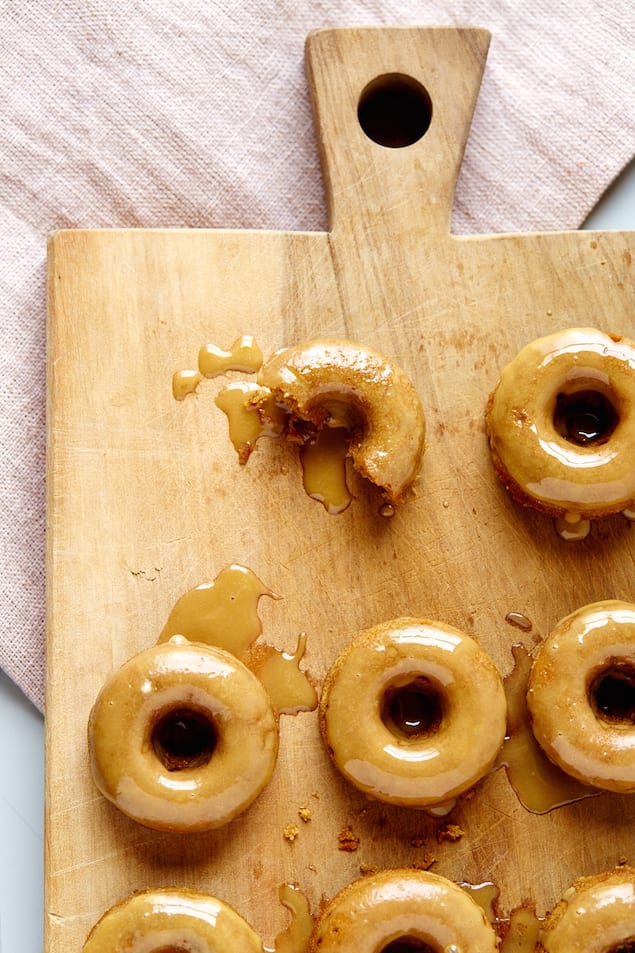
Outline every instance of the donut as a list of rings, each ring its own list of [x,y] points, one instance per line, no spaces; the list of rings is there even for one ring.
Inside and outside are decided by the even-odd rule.
[[[166,953],[170,951],[195,951],[199,953],[216,953],[223,950],[239,950],[243,953],[262,953],[262,939],[236,911],[223,901],[191,889],[166,888],[139,892],[108,910],[90,931],[81,953]]]
[[[221,649],[187,641],[179,635],[166,642],[136,654],[109,678],[96,699],[89,718],[88,739],[92,775],[99,791],[126,815],[148,827],[160,830],[186,832],[212,829],[228,823],[252,803],[271,778],[278,752],[278,724],[268,695],[257,677],[231,654]]]
[[[538,953],[631,953],[635,946],[635,868],[624,867],[601,874],[577,879],[546,919],[541,929],[537,949]]]
[[[412,618],[399,618],[362,631],[334,662],[325,679],[319,706],[319,723],[324,742],[336,767],[348,781],[371,797],[397,805],[425,808],[446,804],[472,786],[491,769],[505,737],[506,703],[502,680],[492,662],[474,639],[445,624]]]
[[[587,785],[622,793],[635,792],[635,605],[617,599],[584,606],[561,620],[541,644],[533,661],[528,682],[527,700],[534,736],[549,759],[567,773]]]
[[[501,374],[499,382],[489,398],[486,414],[486,426],[493,466],[513,499],[556,517],[590,520],[631,508],[635,500],[635,341],[589,328],[571,328],[535,340],[522,349]]]
[[[360,953],[425,953],[435,951],[470,953],[495,953],[498,947],[495,933],[482,908],[459,886],[446,878],[426,871],[410,870],[388,870],[361,878],[341,890],[328,904],[319,917],[311,939],[308,953],[339,953],[350,950]]]
[[[365,478],[380,488],[388,502],[398,503],[406,497],[420,472],[425,445],[425,418],[420,399],[411,381],[400,367],[369,347],[348,341],[327,339],[311,341],[279,350],[264,363],[257,376],[257,383],[273,393],[290,414],[289,433],[301,442],[309,435],[324,426],[347,428],[350,433],[349,452],[354,468]]]

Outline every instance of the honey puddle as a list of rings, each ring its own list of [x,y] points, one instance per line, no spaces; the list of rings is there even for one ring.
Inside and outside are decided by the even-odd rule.
[[[172,379],[172,392],[175,399],[181,401],[194,392],[204,378],[211,379],[221,375],[230,370],[241,371],[245,373],[256,373],[262,365],[263,357],[261,350],[251,335],[243,335],[232,344],[230,350],[226,351],[213,344],[208,344],[200,349],[198,357],[198,370],[185,369],[175,372]]]
[[[512,911],[509,918],[499,919],[496,909],[499,892],[498,888],[492,883],[472,884],[462,882],[458,884],[482,907],[487,918],[503,936],[499,948],[499,953],[534,953],[541,928],[541,921],[532,909],[525,907],[520,907]]]
[[[300,456],[303,472],[303,482],[306,493],[312,498],[322,503],[329,514],[335,515],[341,513],[350,505],[352,498],[346,482],[346,460],[348,453],[348,443],[349,433],[346,428],[338,427],[334,428],[324,427],[315,435],[315,440],[304,444],[301,449]]]
[[[227,415],[230,438],[241,464],[245,464],[254,448],[257,440],[261,437],[278,437],[284,432],[287,415],[285,411],[276,404],[271,391],[252,382],[234,382],[226,387],[216,396],[215,404]]]
[[[536,741],[532,731],[526,700],[527,683],[532,663],[531,655],[522,644],[512,645],[514,666],[510,674],[505,677],[504,684],[508,710],[508,733],[494,767],[504,766],[510,783],[520,801],[527,810],[540,814],[584,798],[599,795],[600,791],[582,784],[562,771],[548,759]]]
[[[348,452],[348,430],[342,426],[320,428],[317,432],[313,425],[309,425],[305,434],[300,426],[293,428],[291,414],[277,403],[272,391],[253,382],[236,381],[223,388],[216,397],[215,403],[227,417],[230,439],[241,464],[246,464],[260,437],[278,437],[286,433],[293,442],[301,444],[300,456],[305,492],[312,498],[322,503],[329,514],[339,514],[349,507],[352,498],[346,482],[346,459]],[[213,344],[208,344],[199,350],[197,371],[186,369],[175,372],[172,379],[172,392],[175,399],[181,401],[196,391],[202,380],[217,377],[231,370],[256,373],[263,364],[262,351],[251,335],[242,335],[227,352]]]
[[[275,937],[273,946],[262,945],[264,953],[306,953],[313,927],[313,921],[308,902],[305,896],[297,886],[286,883],[279,888],[279,901],[291,912],[291,923]]]
[[[459,886],[467,892],[472,898],[483,910],[488,920],[493,924],[496,920],[495,904],[499,894],[499,890],[492,882],[486,882],[479,884],[473,884],[466,882],[460,882]]]
[[[499,947],[499,953],[534,953],[539,937],[541,926],[541,921],[531,909],[523,907],[513,910],[510,916],[508,930]]]
[[[308,677],[299,667],[306,645],[306,637],[304,633],[299,636],[296,651],[291,655],[270,645],[253,645],[262,633],[262,625],[258,612],[258,603],[262,596],[279,599],[250,569],[233,563],[221,571],[213,582],[200,585],[186,593],[177,600],[158,639],[159,644],[178,634],[193,642],[199,642],[223,649],[235,655],[261,680],[271,699],[274,709],[281,713],[314,710],[317,706],[316,692]]]
[[[584,540],[590,533],[591,524],[589,520],[582,519],[576,514],[567,514],[563,517],[555,517],[553,521],[556,532],[564,541],[572,542]]]

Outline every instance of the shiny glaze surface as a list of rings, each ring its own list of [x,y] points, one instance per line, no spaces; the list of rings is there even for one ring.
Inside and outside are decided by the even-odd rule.
[[[158,639],[159,643],[165,642],[175,635],[181,635],[191,642],[198,642],[224,649],[238,656],[248,648],[262,633],[262,623],[258,614],[258,607],[261,597],[278,598],[258,577],[251,569],[238,564],[232,564],[220,571],[213,581],[204,583],[184,593],[173,606]]]
[[[616,723],[598,713],[590,700],[590,685],[599,674],[619,666],[635,667],[635,604],[614,600],[584,606],[561,620],[539,649],[532,667],[527,695],[534,735],[549,758],[565,771],[582,782],[600,788],[624,793],[635,792],[635,726],[629,718],[623,723]]]
[[[593,876],[578,879],[568,890],[546,920],[540,932],[537,950],[541,953],[618,953],[621,947],[631,949],[635,941],[635,868],[626,867]]]
[[[287,416],[284,410],[276,405],[273,395],[269,390],[253,382],[237,381],[226,386],[220,391],[215,400],[216,405],[227,416],[230,439],[241,464],[246,464],[258,440],[263,437],[277,438],[284,432]]]
[[[310,949],[311,953],[342,953],[354,950],[358,953],[377,953],[390,943],[406,937],[415,937],[440,953],[495,953],[497,946],[496,936],[482,908],[460,886],[445,878],[429,872],[406,870],[388,870],[356,881],[345,888],[331,900],[321,915],[313,935]]]
[[[514,661],[513,669],[503,680],[507,702],[507,736],[495,764],[504,766],[510,783],[522,805],[533,813],[545,813],[558,807],[601,793],[596,789],[585,785],[566,773],[548,758],[534,737],[527,702],[527,687],[533,659],[531,655],[523,645],[517,644],[512,646]]]
[[[248,923],[230,906],[217,898],[196,891],[185,889],[167,888],[145,891],[134,895],[107,911],[93,928],[84,945],[82,953],[164,953],[168,951],[192,950],[196,953],[216,953],[220,950],[239,950],[243,953],[262,953],[261,939]]]
[[[400,502],[420,473],[425,445],[425,418],[419,397],[411,381],[397,365],[364,345],[342,340],[325,339],[307,342],[280,350],[264,363],[257,376],[258,383],[272,391],[292,414],[317,426],[345,427],[351,433],[349,450],[354,466],[361,475],[382,489],[390,502]]]
[[[487,428],[495,467],[513,496],[555,516],[574,513],[588,519],[626,510],[635,500],[635,469],[632,462],[635,451],[635,343],[625,338],[616,338],[590,328],[571,328],[536,340],[527,345],[502,372],[488,405]],[[561,435],[554,424],[555,405],[559,393],[574,393],[590,389],[608,398],[618,414],[618,424],[606,440],[577,445]]]
[[[92,709],[89,722],[89,747],[93,777],[98,789],[124,813],[140,823],[159,830],[202,831],[226,824],[250,805],[271,778],[278,752],[278,727],[268,694],[256,676],[230,653],[174,636],[169,642],[145,650],[126,662],[104,685]],[[187,708],[208,718],[218,739],[210,760],[204,765],[169,771],[157,755],[152,742],[152,729],[166,713]]]
[[[320,726],[324,740],[336,766],[350,782],[374,798],[406,806],[425,808],[449,802],[485,775],[492,768],[506,732],[506,706],[502,681],[492,662],[472,638],[442,623],[404,617],[384,623],[360,633],[333,664],[324,683],[320,705]],[[382,706],[387,692],[392,686],[409,684],[416,679],[425,679],[439,698],[440,718],[426,733],[403,737],[391,729],[382,717]]]

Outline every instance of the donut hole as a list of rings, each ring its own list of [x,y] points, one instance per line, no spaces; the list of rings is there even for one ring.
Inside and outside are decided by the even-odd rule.
[[[602,391],[589,387],[571,392],[561,392],[557,394],[553,416],[554,427],[558,434],[570,443],[583,447],[591,445],[596,446],[606,443],[613,433],[619,421],[619,416],[611,397]]]
[[[432,946],[423,940],[413,935],[405,935],[391,941],[386,945],[381,947],[377,953],[439,953],[437,946]]]
[[[423,675],[405,680],[401,679],[388,685],[383,694],[381,705],[381,716],[384,724],[392,734],[401,739],[416,740],[436,733],[442,723],[444,704],[440,689],[433,681]]]
[[[151,741],[155,754],[164,767],[170,772],[201,767],[207,764],[211,758],[217,743],[217,733],[213,722],[207,713],[193,708],[178,707],[168,711],[159,717],[151,733]]]
[[[635,667],[626,663],[613,663],[603,669],[592,678],[589,687],[589,699],[596,716],[602,720],[616,726],[635,726]]]

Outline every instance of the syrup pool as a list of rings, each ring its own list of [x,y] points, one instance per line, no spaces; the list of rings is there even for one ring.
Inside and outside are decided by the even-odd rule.
[[[532,656],[523,645],[517,644],[511,647],[515,665],[510,674],[503,678],[508,710],[508,733],[496,762],[496,767],[504,765],[510,783],[523,806],[533,813],[541,814],[581,799],[598,795],[600,791],[582,784],[568,775],[551,762],[543,752],[533,735],[526,699],[527,684],[532,664]]]
[[[258,613],[258,603],[263,596],[279,599],[250,569],[234,563],[221,571],[213,581],[200,585],[181,596],[175,604],[158,639],[159,644],[179,635],[192,642],[199,642],[226,650],[239,658],[261,681],[270,697],[274,708],[279,713],[291,714],[301,711],[311,711],[317,707],[317,694],[307,674],[299,668],[306,649],[306,634],[300,633],[295,651],[291,654],[267,644],[254,644],[262,632],[262,623]]]

